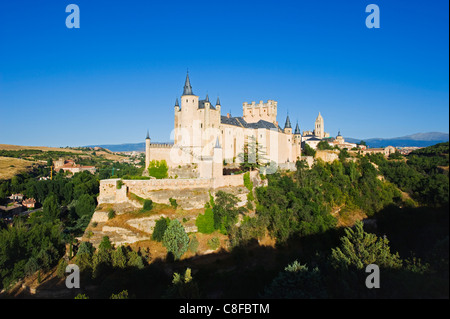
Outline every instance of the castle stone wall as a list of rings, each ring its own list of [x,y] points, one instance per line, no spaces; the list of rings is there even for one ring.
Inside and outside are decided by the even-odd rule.
[[[128,201],[127,194],[129,192],[133,193],[142,198],[149,198],[151,193],[155,191],[164,190],[202,189],[215,189],[223,187],[235,187],[244,186],[243,179],[243,174],[237,175],[227,175],[215,178],[173,179],[160,179],[138,180],[122,180],[122,187],[117,190],[117,184],[120,179],[115,179],[101,180],[98,199],[98,204],[109,203],[118,203]],[[254,184],[256,185],[260,182],[258,170],[250,173],[251,179],[255,181]]]

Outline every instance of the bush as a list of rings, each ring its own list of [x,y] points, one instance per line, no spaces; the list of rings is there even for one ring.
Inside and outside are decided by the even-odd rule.
[[[204,215],[199,214],[196,220],[196,225],[198,229],[198,232],[206,234],[210,234],[215,231],[214,224],[214,216],[213,209],[211,208],[206,208],[205,213]]]
[[[219,238],[215,237],[214,237],[209,240],[208,240],[207,244],[210,249],[215,250],[219,248],[220,246],[220,242]]]
[[[250,191],[252,191],[253,187],[253,183],[250,178],[250,173],[248,172],[246,172],[243,177],[244,181],[244,186]]]
[[[150,176],[154,177],[158,179],[163,179],[168,177],[168,166],[166,161],[164,160],[159,161],[153,160],[149,163],[148,171]]]
[[[145,199],[143,205],[143,211],[148,211],[152,209],[153,207],[153,201],[149,199]]]
[[[199,243],[199,242],[196,236],[194,235],[193,235],[190,240],[189,245],[189,249],[192,253],[196,253],[198,251]]]
[[[176,209],[178,206],[177,201],[175,199],[171,198],[169,198],[170,205],[174,208]]]
[[[65,278],[66,273],[65,271],[68,264],[65,258],[62,258],[59,262],[57,268],[57,276],[60,278]]]
[[[108,219],[113,219],[116,215],[115,211],[112,209],[110,209],[108,213]]]

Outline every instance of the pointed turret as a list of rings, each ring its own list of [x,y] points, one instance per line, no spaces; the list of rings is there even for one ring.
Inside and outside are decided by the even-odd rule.
[[[179,107],[179,102],[177,97],[176,99],[175,106]]]
[[[150,139],[149,134],[149,130],[147,130],[147,134],[146,139]]]
[[[219,95],[217,98],[216,105],[217,107],[217,105],[221,105],[220,102]]]
[[[285,129],[288,128],[292,128],[291,125],[290,118],[289,120],[289,116],[288,114],[286,120],[285,125]]]
[[[296,135],[300,135],[301,134],[300,131],[299,126],[297,121],[294,133]]]
[[[205,101],[208,102],[209,102],[209,96],[210,95],[206,94],[206,98]]]
[[[190,85],[189,73],[187,73],[186,79],[184,87],[183,96],[186,95],[194,95],[193,93],[191,83]]]

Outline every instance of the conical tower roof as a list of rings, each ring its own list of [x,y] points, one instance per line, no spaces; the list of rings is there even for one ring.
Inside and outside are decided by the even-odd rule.
[[[187,74],[184,87],[183,95],[194,95],[193,93],[191,83],[190,85],[189,73],[187,73]]]
[[[297,121],[295,129],[294,134],[298,135],[302,134],[300,132],[299,126]]]
[[[289,120],[289,116],[288,114],[286,120],[285,125],[285,129],[288,128],[292,128],[291,125],[290,118]]]

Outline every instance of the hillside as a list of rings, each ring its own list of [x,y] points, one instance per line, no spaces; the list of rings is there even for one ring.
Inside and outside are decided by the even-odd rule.
[[[34,163],[34,162],[21,159],[12,158],[8,157],[0,157],[0,180],[5,179],[10,179],[14,176],[16,175],[27,171],[30,170]]]
[[[0,144],[0,156],[2,151],[20,151],[31,150],[45,152],[57,152],[72,153],[76,155],[92,154],[93,150],[87,149],[63,148],[52,147],[40,146],[26,146],[18,145]],[[107,149],[101,150],[95,150],[96,155],[104,158],[109,160],[118,161],[123,160],[122,156],[114,154]]]

